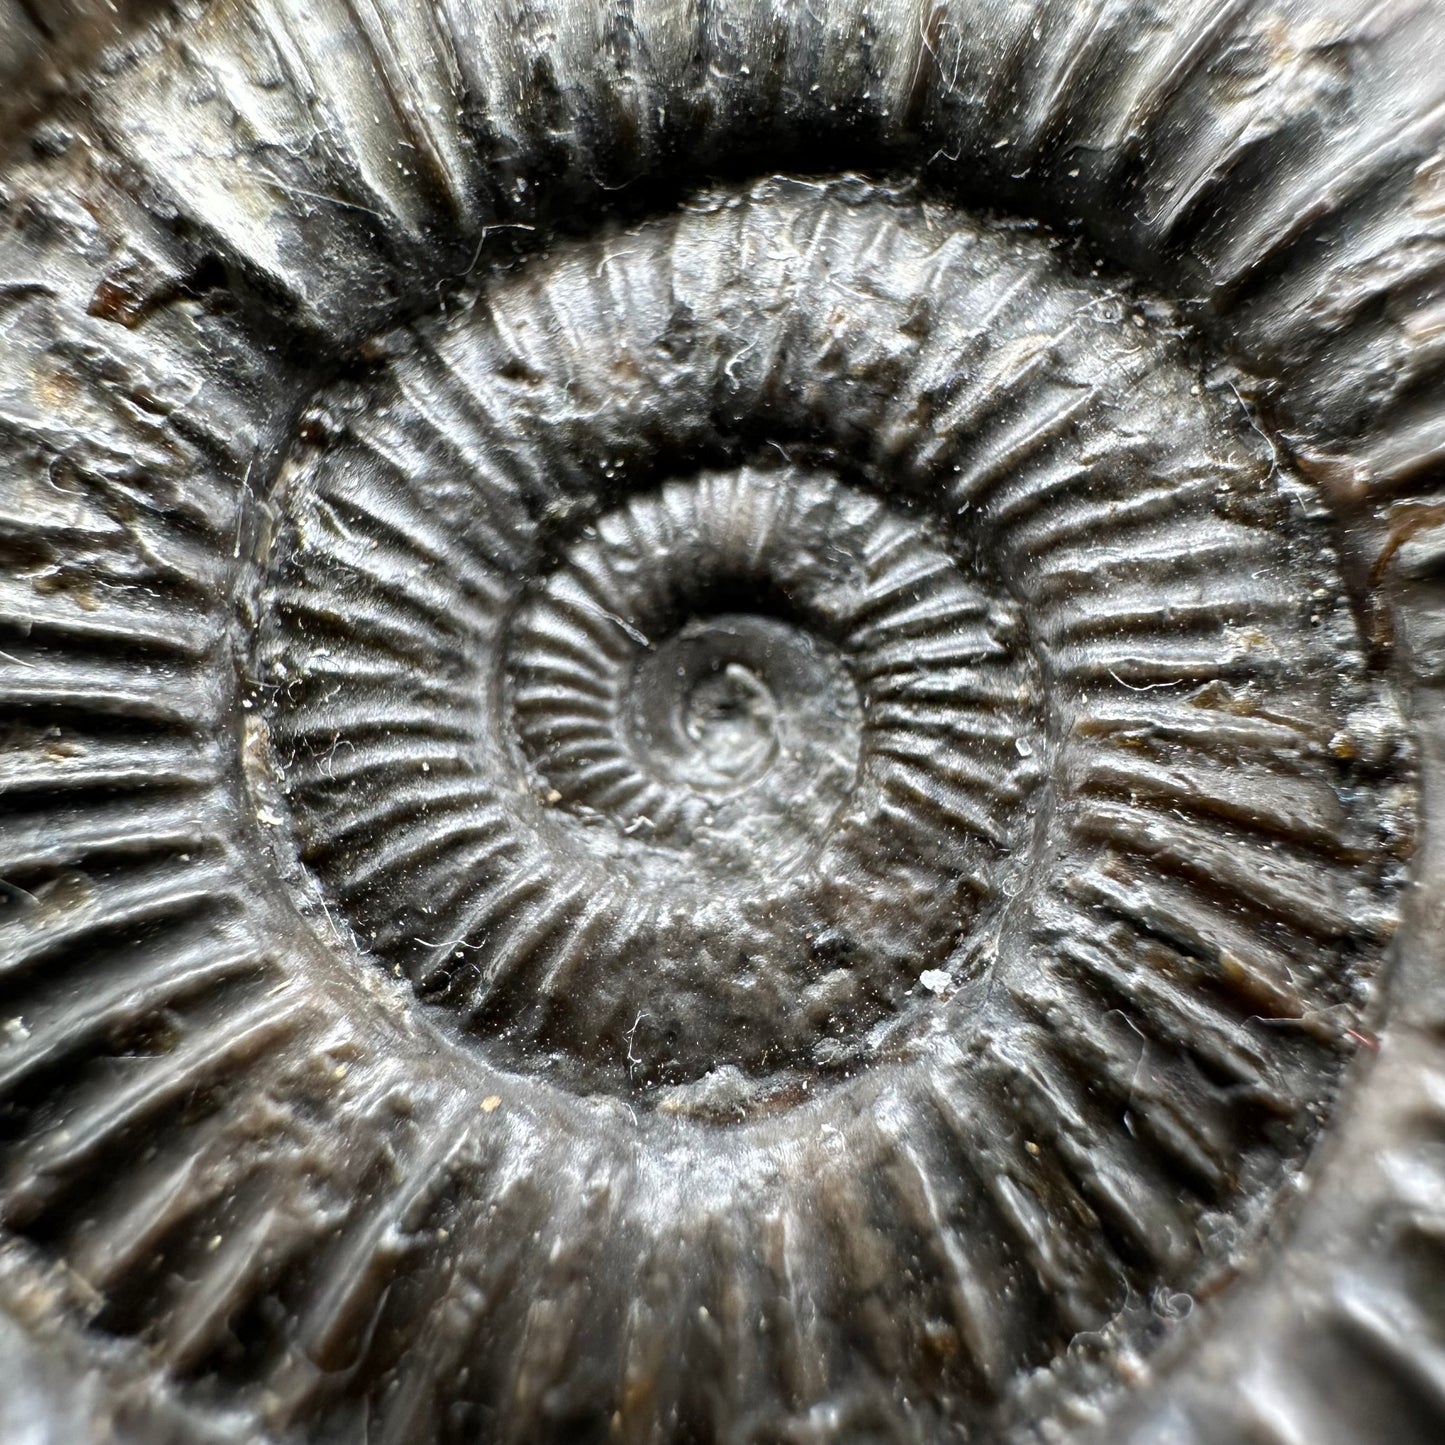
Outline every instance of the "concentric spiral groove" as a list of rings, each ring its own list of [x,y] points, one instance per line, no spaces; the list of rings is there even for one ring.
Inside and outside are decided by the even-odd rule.
[[[1402,86],[1435,21],[1371,14],[1349,33],[1250,3],[628,5],[217,1],[96,74],[88,113],[8,171],[2,216],[0,751],[0,1214],[21,1264],[189,1429],[323,1441],[1056,1439],[1152,1398],[1148,1350],[1185,1330],[1175,1300],[1219,1297],[1307,1171],[1352,1053],[1368,1048],[1418,799],[1371,617],[1370,506],[1424,487],[1440,461],[1441,106]],[[1404,1398],[1436,1358],[1380,1322],[1439,1313],[1373,1254],[1314,1285],[1323,1351],[1353,1341]],[[1243,1370],[1224,1428],[1289,1439],[1269,1389]],[[1429,1253],[1434,1205],[1419,1199],[1359,1235]],[[1316,1362],[1283,1304],[1257,1316],[1302,1373]],[[1202,1443],[1219,1422],[1184,1392],[1168,1427]],[[1431,1118],[1425,1063],[1400,1103]]]

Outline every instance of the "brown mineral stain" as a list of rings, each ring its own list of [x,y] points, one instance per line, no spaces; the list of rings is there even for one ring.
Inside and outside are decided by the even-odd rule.
[[[80,874],[73,873],[60,876],[49,885],[36,890],[36,895],[43,915],[61,916],[80,911],[93,904],[95,895],[91,880]]]
[[[43,595],[64,595],[81,610],[92,612],[99,611],[103,604],[97,587],[94,581],[74,570],[57,568],[31,578],[31,584],[36,593]]]
[[[1297,449],[1293,458],[1299,469],[1312,481],[1317,483],[1335,505],[1344,510],[1353,509],[1368,498],[1370,491],[1368,478],[1358,463],[1344,457]]]
[[[619,1425],[623,1424],[628,1417],[633,1417],[647,1408],[655,1392],[655,1382],[650,1377],[644,1376],[640,1378],[635,1376],[626,1383],[619,1413]]]
[[[1445,524],[1445,504],[1409,502],[1394,507],[1389,514],[1387,536],[1373,567],[1370,577],[1371,590],[1379,590],[1386,571],[1400,548],[1420,533]]]
[[[81,392],[80,382],[71,370],[54,364],[47,366],[37,366],[32,383],[33,394],[37,405],[42,411],[64,414],[73,413],[77,408]]]
[[[151,297],[134,284],[134,278],[128,278],[122,273],[103,278],[97,286],[87,306],[87,314],[133,329],[151,308]]]

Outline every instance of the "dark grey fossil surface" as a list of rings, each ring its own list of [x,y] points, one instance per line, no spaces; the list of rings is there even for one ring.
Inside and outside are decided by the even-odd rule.
[[[0,1442],[565,1442],[1436,1442],[1445,1430],[1445,1067],[1439,829],[1445,663],[1445,13],[1431,3],[1228,0],[717,0],[258,0],[121,7],[0,0],[0,954]]]

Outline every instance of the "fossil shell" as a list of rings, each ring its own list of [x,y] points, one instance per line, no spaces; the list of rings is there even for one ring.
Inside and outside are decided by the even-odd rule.
[[[12,1431],[129,1431],[136,1440],[1327,1440],[1439,1438],[1441,1034],[1429,963],[1441,925],[1402,890],[1433,867],[1438,507],[1445,288],[1445,22],[1427,7],[1152,3],[471,4],[466,0],[216,2],[48,47],[71,89],[13,101],[0,222],[0,540],[1,827],[0,1298],[13,1316]]]

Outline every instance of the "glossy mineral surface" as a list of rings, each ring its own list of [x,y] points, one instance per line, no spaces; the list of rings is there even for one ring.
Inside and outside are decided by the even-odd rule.
[[[35,100],[9,164],[0,252],[3,547],[0,1098],[4,1300],[137,1440],[740,1442],[1127,1439],[1352,1439],[1349,1411],[1310,1412],[1338,1346],[1366,1401],[1365,1338],[1389,1381],[1434,1378],[1402,1260],[1432,1234],[1374,1227],[1388,1262],[1251,1305],[1298,1214],[1332,1177],[1378,1033],[1421,808],[1384,568],[1430,578],[1432,511],[1370,512],[1433,475],[1442,398],[1440,116],[1412,65],[1438,42],[1428,19],[1207,5],[466,6],[218,5],[147,21],[71,103]],[[1217,1362],[1220,1309],[1299,1322],[1314,1386]],[[1393,1416],[1424,1441],[1442,1413],[1420,1384]],[[1429,1179],[1377,1164],[1403,1196],[1428,1198]]]

